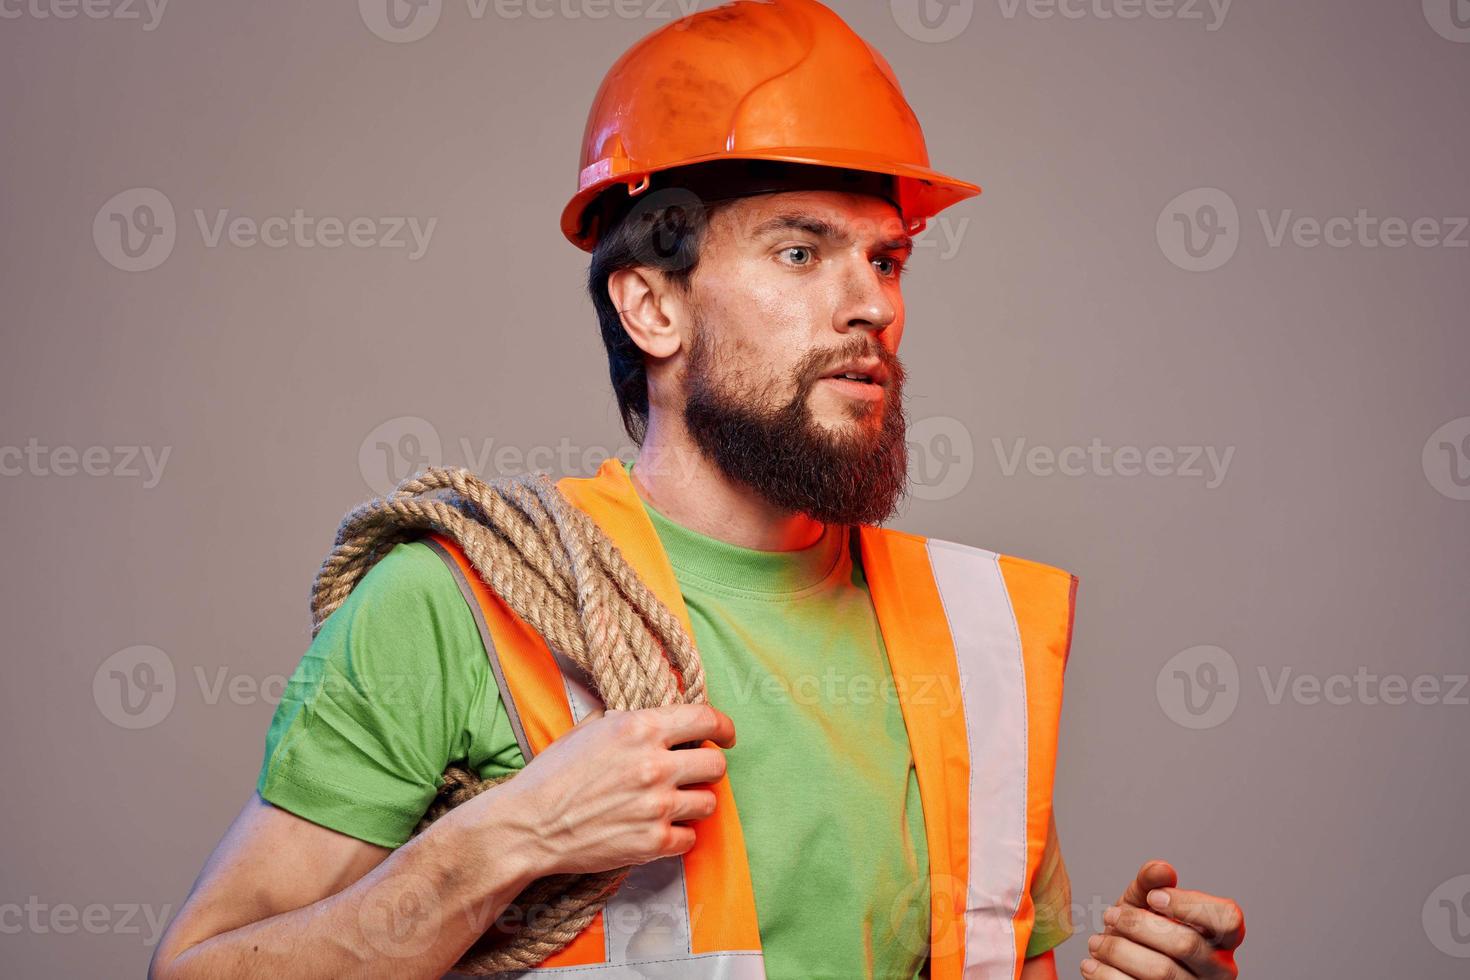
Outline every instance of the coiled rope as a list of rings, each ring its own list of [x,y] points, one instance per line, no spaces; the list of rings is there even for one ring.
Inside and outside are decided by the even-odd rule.
[[[596,522],[569,502],[545,473],[482,480],[463,468],[432,468],[399,484],[391,493],[351,510],[339,527],[334,547],[316,575],[312,596],[313,637],[372,566],[396,545],[436,531],[456,541],[485,583],[543,639],[587,671],[593,689],[607,709],[629,710],[707,701],[705,679],[695,646],[682,624],[645,585]],[[476,943],[455,967],[455,971],[477,975],[530,968],[566,946],[598,913],[627,876],[629,866],[586,875],[560,874],[537,879],[516,898],[511,909],[535,909],[518,932],[491,945]],[[487,781],[461,767],[448,767],[439,792],[415,834],[452,809],[515,774]]]

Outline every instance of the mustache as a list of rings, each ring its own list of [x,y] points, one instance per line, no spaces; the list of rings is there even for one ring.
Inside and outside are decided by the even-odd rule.
[[[899,356],[882,345],[858,337],[854,342],[832,350],[814,349],[810,351],[799,360],[793,369],[793,374],[803,388],[811,386],[838,366],[853,360],[875,359],[879,361],[889,373],[885,387],[900,388],[906,375]]]

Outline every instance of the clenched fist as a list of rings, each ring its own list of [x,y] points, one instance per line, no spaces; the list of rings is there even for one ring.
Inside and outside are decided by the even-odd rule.
[[[699,745],[706,740],[728,749],[736,742],[731,718],[707,704],[592,713],[534,757],[518,775],[496,788],[497,807],[509,820],[521,822],[524,839],[533,840],[539,851],[536,864],[545,873],[592,873],[688,852],[695,844],[695,829],[685,824],[713,814],[717,795],[705,785],[723,777],[727,768],[722,748]]]

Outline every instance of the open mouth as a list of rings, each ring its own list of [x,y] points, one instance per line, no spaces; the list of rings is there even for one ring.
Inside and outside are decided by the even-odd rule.
[[[836,366],[823,376],[823,380],[838,381],[853,384],[864,384],[881,388],[886,385],[888,378],[888,368],[879,358],[850,359],[847,363]]]
[[[873,374],[851,371],[824,376],[821,380],[828,383],[830,387],[851,398],[875,401],[884,397],[885,389],[881,379]]]

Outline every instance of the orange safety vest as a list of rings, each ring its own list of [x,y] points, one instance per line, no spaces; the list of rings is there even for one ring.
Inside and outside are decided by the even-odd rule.
[[[1029,893],[1047,838],[1065,665],[1070,645],[1076,578],[1064,570],[971,547],[873,526],[861,526],[861,559],[887,652],[917,772],[927,838],[930,870],[930,975],[933,980],[999,980],[1018,977],[1036,914]],[[727,775],[712,785],[718,801],[714,814],[693,824],[698,840],[689,852],[636,866],[604,908],[570,944],[525,973],[627,978],[764,980],[762,946],[741,825]],[[579,668],[549,646],[484,584],[460,549],[446,537],[433,535],[430,543],[454,572],[475,617],[512,727],[528,761],[600,703]],[[608,459],[593,478],[562,478],[557,486],[606,532],[647,585],[693,634],[676,578],[629,475],[618,459]]]

